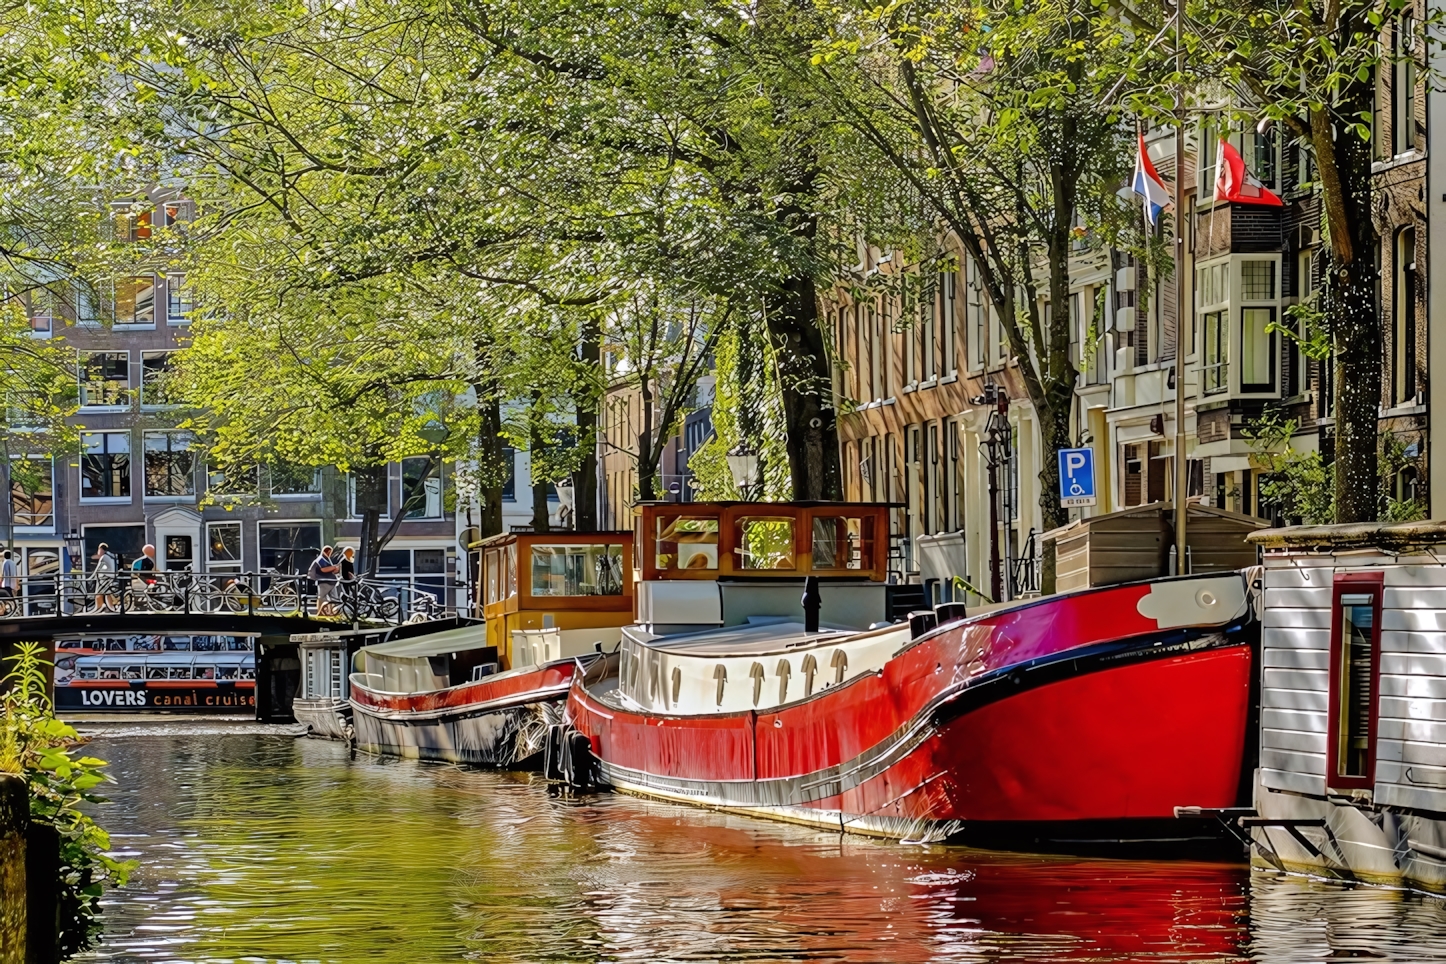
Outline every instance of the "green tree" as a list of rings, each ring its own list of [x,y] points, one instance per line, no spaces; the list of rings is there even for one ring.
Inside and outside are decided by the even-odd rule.
[[[1127,240],[1117,193],[1128,167],[1129,139],[1118,111],[1101,105],[1129,68],[1128,35],[1111,9],[1080,0],[1049,0],[961,5],[928,0],[909,0],[884,7],[828,6],[834,31],[813,57],[820,84],[862,151],[872,151],[904,178],[935,219],[949,229],[978,270],[980,288],[1007,340],[1012,363],[1039,421],[1042,443],[1040,504],[1046,529],[1068,521],[1058,499],[1056,450],[1071,445],[1071,413],[1078,373],[1076,356],[1083,340],[1079,319],[1070,317],[1070,262],[1084,249]]]
[[[1439,11],[1418,19],[1407,0],[1294,0],[1280,5],[1262,5],[1245,0],[1194,0],[1186,5],[1185,39],[1190,61],[1186,82],[1208,85],[1204,95],[1238,94],[1227,114],[1238,123],[1272,122],[1306,149],[1319,197],[1328,255],[1320,304],[1324,332],[1332,346],[1335,408],[1333,503],[1336,522],[1372,521],[1378,514],[1379,439],[1378,418],[1382,388],[1382,337],[1376,285],[1375,253],[1378,242],[1372,200],[1373,133],[1378,71],[1402,60],[1422,60],[1429,30],[1441,20]],[[1156,30],[1155,9],[1130,7],[1128,12],[1147,32]]]

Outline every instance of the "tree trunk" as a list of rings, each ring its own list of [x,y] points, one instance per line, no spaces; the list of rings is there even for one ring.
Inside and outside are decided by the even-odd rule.
[[[357,568],[357,575],[374,576],[377,568],[379,553],[377,545],[377,535],[380,513],[376,506],[367,506],[363,511],[361,520]]]
[[[649,375],[645,371],[640,383],[640,407],[642,418],[642,430],[639,434],[637,445],[637,490],[640,503],[657,500],[657,469],[659,440],[655,439],[654,410],[654,400]]]
[[[503,486],[506,476],[515,470],[515,466],[504,465],[505,447],[503,443],[500,401],[493,395],[482,400],[478,442],[480,487],[480,507],[478,525],[482,538],[503,533]]]
[[[574,477],[574,529],[579,532],[595,532],[598,528],[598,468],[597,449],[598,399],[595,385],[589,380],[574,399],[577,442],[584,454]],[[585,370],[590,373],[601,371],[601,324],[595,316],[590,316],[583,326],[580,354]]]
[[[837,413],[833,403],[831,366],[819,322],[816,286],[811,277],[788,278],[778,295],[771,299],[767,316],[767,327],[777,364],[785,422],[787,451],[794,499],[835,501],[842,498]]]
[[[1335,353],[1335,384],[1334,509],[1337,524],[1376,520],[1380,503],[1380,481],[1378,476],[1379,430],[1382,378],[1382,339],[1377,301],[1375,254],[1378,241],[1371,214],[1371,144],[1324,116],[1312,118],[1312,137],[1320,164],[1327,218],[1332,227],[1331,256],[1325,280],[1326,311]],[[1374,91],[1370,82],[1351,84],[1335,110],[1345,116],[1357,116],[1374,108]]]

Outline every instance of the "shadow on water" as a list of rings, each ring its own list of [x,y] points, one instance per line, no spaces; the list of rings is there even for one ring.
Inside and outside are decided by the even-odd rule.
[[[119,781],[104,817],[118,850],[142,861],[129,886],[107,898],[107,934],[93,961],[513,962],[636,961],[644,962],[1213,961],[1446,960],[1446,907],[1435,899],[1250,874],[1243,866],[1008,856],[954,848],[904,847],[608,794],[576,800],[553,797],[527,777],[357,757],[337,744],[255,733],[191,735],[105,736],[94,745]]]

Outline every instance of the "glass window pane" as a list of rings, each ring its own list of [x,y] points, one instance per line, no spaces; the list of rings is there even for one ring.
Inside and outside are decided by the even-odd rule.
[[[153,275],[119,278],[115,283],[115,323],[121,325],[150,325],[155,323],[156,280]]]
[[[81,463],[81,498],[129,498],[131,494],[130,482],[129,445],[129,433],[83,433],[81,437],[82,448]]]
[[[15,458],[10,464],[11,498],[11,509],[15,526],[53,526],[54,513],[53,463],[48,459],[37,458]]]
[[[313,560],[319,553],[321,546],[321,532],[319,523],[261,523],[259,527],[259,561],[262,569],[273,568],[285,573],[305,573]]]
[[[1372,642],[1374,613],[1373,594],[1342,594],[1341,599],[1341,664],[1339,688],[1341,703],[1338,708],[1339,776],[1367,777],[1371,684]]]
[[[669,571],[690,570],[716,570],[718,566],[719,519],[715,517],[697,516],[676,516],[657,520],[655,563],[656,569]]]
[[[534,545],[531,549],[531,594],[535,596],[572,596],[617,595],[622,594],[622,545]]]
[[[1276,297],[1275,284],[1275,265],[1274,261],[1258,260],[1250,260],[1241,262],[1242,276],[1242,298],[1246,300],[1272,300]]]
[[[129,352],[83,352],[80,359],[80,404],[90,406],[124,406],[130,403],[129,362]]]
[[[402,461],[402,496],[407,506],[406,517],[410,519],[435,519],[442,517],[442,495],[440,469],[432,466],[432,460],[425,458],[407,458]]]
[[[299,466],[286,463],[280,463],[269,466],[271,495],[303,495],[321,493],[321,473],[319,468],[307,466]]]
[[[763,517],[751,516],[740,518],[737,523],[736,540],[740,568],[753,570],[766,569],[791,569],[795,567],[793,532],[794,522],[792,518]]]
[[[219,523],[208,526],[208,561],[215,563],[239,563],[241,559],[241,523]]]
[[[1273,386],[1274,380],[1273,337],[1267,329],[1275,318],[1275,308],[1242,308],[1241,355],[1241,385],[1254,387]]]
[[[152,497],[185,497],[195,495],[195,478],[196,456],[191,435],[183,432],[146,432],[143,437],[144,454],[145,495]]]
[[[873,520],[854,517],[831,516],[827,517],[820,516],[813,519],[812,554],[812,569],[846,569],[855,570],[872,568],[873,540]]]

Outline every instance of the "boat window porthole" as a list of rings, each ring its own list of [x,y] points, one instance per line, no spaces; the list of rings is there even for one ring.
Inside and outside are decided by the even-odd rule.
[[[671,676],[672,693],[671,698],[672,703],[676,706],[679,698],[681,683],[681,671],[680,667],[674,667]]]
[[[722,706],[727,678],[726,667],[721,663],[716,665],[714,673],[714,677],[716,681],[716,701],[718,706]]]

